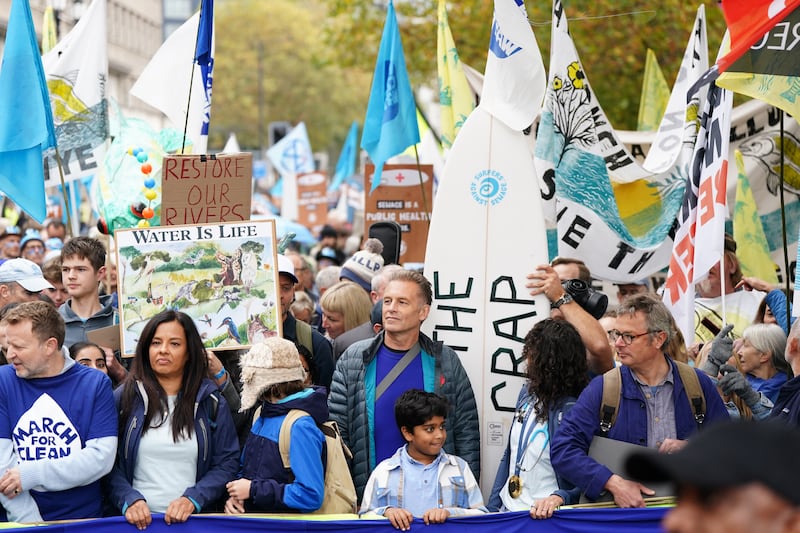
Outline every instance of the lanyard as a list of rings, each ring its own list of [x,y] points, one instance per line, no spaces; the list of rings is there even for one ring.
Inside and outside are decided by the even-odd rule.
[[[519,476],[527,449],[540,432],[544,435],[545,441],[533,466],[526,470],[532,470],[540,460],[549,441],[548,429],[546,425],[544,429],[533,430],[537,426],[535,417],[531,420],[530,414],[533,410],[532,406],[528,401],[523,407],[525,413],[521,418],[521,425],[517,449],[517,460],[515,466],[515,476]],[[523,441],[525,444],[523,449]]]

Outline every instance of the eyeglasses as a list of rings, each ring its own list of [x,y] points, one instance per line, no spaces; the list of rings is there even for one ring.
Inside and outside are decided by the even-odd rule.
[[[617,330],[611,330],[607,332],[610,339],[615,343],[617,339],[622,338],[624,345],[630,345],[637,338],[653,332],[649,331],[646,331],[642,333],[638,334],[623,333]]]

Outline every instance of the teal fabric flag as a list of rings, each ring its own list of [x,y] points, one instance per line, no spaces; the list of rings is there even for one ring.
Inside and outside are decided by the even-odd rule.
[[[356,166],[358,127],[358,123],[354,121],[352,124],[340,154],[332,181],[328,189],[329,192],[338,190],[343,181],[355,173]]]
[[[397,21],[392,1],[388,5],[387,14],[373,77],[370,98],[365,119],[361,147],[367,151],[375,166],[370,193],[379,185],[383,166],[387,159],[404,151],[407,147],[421,142],[416,117],[416,107],[406,68]]]
[[[49,97],[30,8],[28,0],[12,0],[2,64],[0,66],[0,190],[10,198],[23,210],[40,223],[46,218],[46,201],[44,187],[43,150],[56,146],[55,131]]]

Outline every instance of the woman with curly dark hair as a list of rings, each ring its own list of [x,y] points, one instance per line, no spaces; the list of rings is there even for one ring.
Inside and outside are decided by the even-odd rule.
[[[573,406],[577,397],[589,381],[584,345],[576,329],[565,320],[544,319],[534,326],[525,337],[523,351],[527,366],[527,382],[520,392],[507,446],[499,467],[487,508],[493,511],[516,511],[529,509],[533,518],[549,518],[557,507],[578,502],[580,491],[556,473],[550,463],[550,443],[564,414]]]

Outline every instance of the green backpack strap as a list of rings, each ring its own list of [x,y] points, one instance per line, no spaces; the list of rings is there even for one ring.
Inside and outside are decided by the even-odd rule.
[[[690,366],[681,362],[673,361],[679,371],[679,375],[682,382],[697,425],[700,426],[704,421],[706,410],[706,400],[696,371]]]
[[[305,322],[296,319],[296,334],[298,342],[308,350],[313,358],[314,355],[312,329],[310,325]]]
[[[607,435],[617,419],[617,415],[620,402],[621,388],[621,372],[618,366],[603,374],[603,389],[602,398],[600,406],[600,429],[603,435]]]

